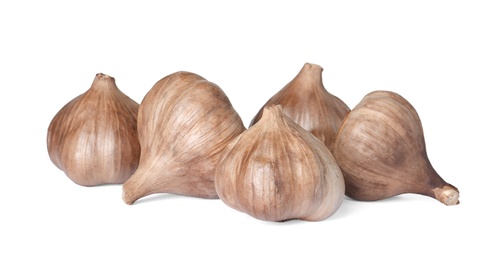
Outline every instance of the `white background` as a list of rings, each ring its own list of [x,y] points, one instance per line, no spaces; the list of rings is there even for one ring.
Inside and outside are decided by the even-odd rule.
[[[2,176],[0,186],[0,259],[293,259],[502,259],[503,210],[501,189],[503,178],[503,111],[501,91],[504,84],[504,4],[500,1],[309,1],[241,1],[107,1],[1,1],[0,6],[0,56]],[[168,74],[181,70],[194,72],[219,85],[227,95],[247,126],[263,103],[293,78],[307,61],[324,67],[323,77],[325,88],[353,108],[367,92],[379,89],[395,91],[409,100],[418,111],[423,124],[429,158],[440,175],[460,190],[460,205],[447,207],[432,198],[409,194],[375,202],[359,202],[346,198],[337,213],[322,222],[291,221],[284,223],[263,222],[229,208],[219,200],[206,200],[165,194],[148,196],[130,207],[122,202],[120,184],[88,188],[76,185],[52,164],[47,153],[46,140],[47,128],[52,118],[63,105],[89,88],[96,73],[100,72],[113,76],[121,90],[139,103],[155,82]]]

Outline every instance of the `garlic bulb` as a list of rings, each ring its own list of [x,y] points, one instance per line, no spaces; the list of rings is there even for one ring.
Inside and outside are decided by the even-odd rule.
[[[420,119],[415,109],[410,103],[397,93],[386,91],[375,91],[366,95],[360,102],[348,115],[341,127],[331,150],[343,172],[346,184],[346,194],[353,199],[368,201],[379,200],[405,193],[415,193],[432,197],[447,205],[458,204],[459,193],[457,188],[445,182],[434,169],[427,156],[423,131]]]
[[[327,147],[319,140],[294,122],[282,112],[281,105],[264,107],[263,116],[258,122],[229,143],[223,153],[215,173],[215,185],[217,193],[223,202],[234,209],[244,212],[260,220],[273,221],[284,221],[294,219],[313,221],[323,220],[334,214],[341,205],[345,189],[343,176],[334,158]]]
[[[324,87],[322,80],[322,74],[323,68],[315,64],[305,63],[301,70],[294,79],[268,100],[253,119],[250,125],[254,125],[261,117],[264,107],[271,105],[278,104],[282,105],[284,113],[288,116],[295,122],[314,135],[318,138],[329,148],[335,140],[337,132],[344,118],[350,110],[348,106],[339,98],[329,93]]]
[[[116,85],[113,77],[99,73],[95,78],[89,90],[70,101],[55,116],[48,127],[47,142],[48,151],[51,161],[68,176],[71,180],[80,185],[87,186],[93,186],[103,184],[120,184],[127,180],[137,168],[140,155],[140,147],[137,135],[136,120],[139,105],[119,90]]]
[[[167,76],[157,82],[146,95],[140,105],[138,116],[138,131],[141,150],[141,156],[138,169],[129,180],[123,184],[123,199],[125,203],[132,204],[138,199],[154,193],[169,193],[204,198],[218,198],[214,186],[214,170],[221,152],[231,140],[245,130],[242,120],[234,109],[225,93],[215,84],[194,73],[180,71]]]

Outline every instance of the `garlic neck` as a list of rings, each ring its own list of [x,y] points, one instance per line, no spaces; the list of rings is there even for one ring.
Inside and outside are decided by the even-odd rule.
[[[118,89],[116,85],[115,80],[114,78],[108,75],[101,73],[97,73],[93,82],[91,86],[90,90],[97,91],[105,91],[116,90]]]
[[[261,120],[267,121],[272,120],[276,118],[282,118],[283,116],[283,109],[282,105],[271,105],[273,106],[268,106],[263,109],[262,119]]]
[[[322,78],[322,74],[323,68],[318,65],[309,63],[305,63],[301,70],[298,74],[289,85],[291,85],[301,90],[305,89],[310,90],[319,88],[324,89]]]
[[[457,189],[451,185],[448,184],[440,188],[437,188],[433,189],[434,194],[435,198],[444,204],[449,206],[451,205],[455,205],[459,204],[459,193]]]

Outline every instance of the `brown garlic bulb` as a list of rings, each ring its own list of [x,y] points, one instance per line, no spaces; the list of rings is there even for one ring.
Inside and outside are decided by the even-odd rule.
[[[167,193],[204,198],[218,198],[214,185],[214,170],[221,152],[230,141],[245,130],[243,122],[220,87],[198,75],[193,73],[180,71],[169,75],[158,81],[146,95],[140,105],[138,117],[138,131],[141,148],[141,155],[139,167],[132,177],[123,184],[123,199],[125,203],[132,204],[139,199],[148,195],[156,193]]]
[[[339,98],[329,93],[324,87],[322,80],[322,74],[323,68],[315,64],[305,63],[301,70],[294,79],[268,100],[253,119],[250,125],[254,125],[261,118],[264,107],[271,105],[278,104],[282,105],[285,114],[298,124],[321,140],[329,149],[336,138],[337,132],[344,118],[350,110],[348,106]]]
[[[95,78],[89,90],[70,101],[56,114],[49,125],[47,139],[48,152],[52,162],[68,176],[74,182],[83,186],[94,186],[104,184],[121,184],[129,178],[137,168],[140,155],[140,147],[137,135],[136,121],[139,104],[132,100],[117,88],[114,78],[99,72]]]
[[[447,205],[453,205],[458,204],[459,193],[457,188],[445,182],[434,169],[427,156],[423,131],[420,119],[414,107],[405,99],[396,93],[385,91],[375,91],[366,95],[348,115],[341,127],[331,150],[343,172],[346,184],[346,195],[353,199],[367,201],[379,200],[405,193],[413,193],[429,196]]]
[[[340,206],[343,200],[345,187],[342,173],[330,151],[321,141],[294,122],[282,112],[281,104],[265,107],[262,118],[255,124],[232,141],[226,148],[216,169],[215,178],[215,186],[218,194],[222,201],[230,207],[248,214],[260,220],[273,221],[284,221],[294,219],[313,221],[319,221],[327,218],[334,214]]]

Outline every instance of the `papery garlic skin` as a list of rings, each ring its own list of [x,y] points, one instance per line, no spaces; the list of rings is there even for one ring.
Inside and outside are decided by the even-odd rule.
[[[445,182],[434,169],[427,156],[423,130],[420,119],[415,109],[408,101],[398,94],[390,91],[375,91],[366,95],[348,115],[341,127],[331,150],[343,172],[346,184],[346,195],[357,200],[370,201],[379,200],[405,193],[415,193],[432,197],[447,205],[454,205],[459,203],[459,193],[457,188]]]
[[[326,90],[323,84],[322,77],[323,68],[319,65],[306,62],[295,78],[269,99],[259,111],[250,124],[251,127],[261,118],[264,107],[277,104],[282,105],[285,114],[298,124],[321,140],[329,149],[335,139],[339,128],[343,120],[350,110],[348,106],[339,98],[333,95]]]
[[[94,186],[104,184],[121,184],[129,178],[137,168],[140,155],[140,147],[137,134],[137,113],[139,105],[117,88],[114,78],[98,72],[89,90],[70,101],[55,116],[48,127],[47,142],[48,151],[51,161],[73,181],[81,186]]]
[[[146,95],[140,105],[138,116],[138,131],[141,148],[141,156],[139,166],[137,170],[130,179],[123,184],[123,199],[125,203],[132,204],[140,198],[157,193],[168,193],[187,196],[212,199],[218,198],[214,184],[214,170],[221,152],[230,141],[245,130],[242,120],[221,88],[215,84],[194,73],[181,71],[169,75],[158,81]]]
[[[319,221],[327,218],[334,214],[340,206],[343,200],[345,187],[342,173],[330,151],[321,141],[298,125],[283,113],[280,105],[265,107],[262,118],[256,124],[245,131],[228,145],[224,151],[215,172],[215,184],[217,193],[223,202],[234,209],[244,212],[258,219],[268,221],[284,221],[294,219],[313,221]]]

